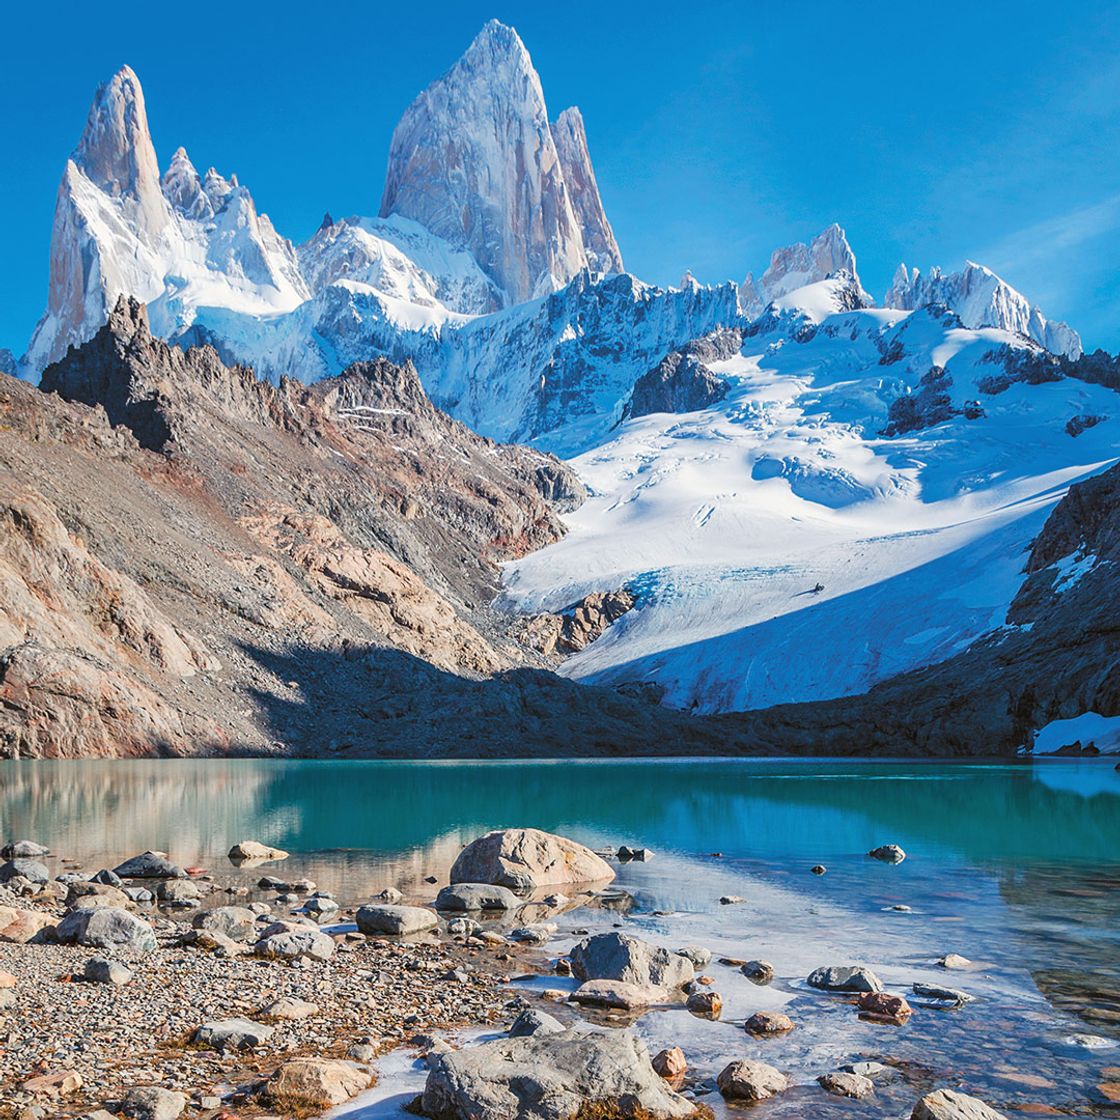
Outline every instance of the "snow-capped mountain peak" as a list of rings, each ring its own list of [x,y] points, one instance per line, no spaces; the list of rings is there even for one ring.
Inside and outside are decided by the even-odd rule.
[[[550,124],[540,79],[517,32],[492,19],[452,68],[413,100],[394,130],[380,215],[409,217],[454,246],[466,248],[512,304],[561,288],[583,268],[622,263],[602,209],[587,153],[581,120],[570,115],[559,125],[563,159]],[[569,169],[576,186],[566,180]]]
[[[795,291],[843,273],[852,281],[863,303],[870,304],[871,300],[862,289],[858,274],[855,255],[847,240],[845,232],[837,223],[832,223],[808,244],[799,243],[773,251],[769,266],[758,281],[749,273],[740,288],[740,306],[747,317],[757,316],[771,303]]]
[[[946,274],[936,265],[924,277],[916,267],[910,271],[904,263],[898,266],[893,281],[884,298],[884,307],[904,310],[913,310],[936,303],[944,304],[956,313],[966,328],[995,327],[1027,336],[1051,352],[1075,359],[1082,354],[1080,335],[1065,323],[1047,320],[1038,308],[991,270],[972,261],[966,261],[962,271]]]

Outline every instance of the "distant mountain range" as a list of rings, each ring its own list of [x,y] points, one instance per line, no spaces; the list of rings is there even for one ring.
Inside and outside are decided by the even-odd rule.
[[[1115,417],[1120,368],[983,266],[969,261],[955,273],[900,267],[880,305],[864,290],[845,231],[835,223],[807,242],[776,250],[757,278],[704,286],[687,274],[676,288],[652,286],[627,273],[597,187],[584,120],[574,106],[552,117],[527,50],[514,30],[490,21],[455,65],[407,107],[393,135],[378,216],[325,219],[304,245],[286,241],[234,176],[199,171],[180,147],[161,174],[138,77],[126,66],[97,91],[82,136],[63,172],[54,215],[48,307],[20,361],[0,351],[0,369],[108,414],[154,455],[179,447],[151,371],[100,381],[89,348],[110,319],[114,338],[141,336],[121,320],[132,299],[147,306],[142,331],[209,357],[177,360],[145,341],[144,354],[174,368],[171,415],[192,395],[191,376],[207,381],[207,409],[220,409],[230,368],[251,367],[267,386],[235,391],[298,417],[315,408],[337,425],[356,363],[380,362],[417,380],[382,403],[350,402],[347,424],[371,421],[383,453],[394,438],[374,416],[424,414],[426,429],[458,421],[475,441],[466,457],[513,456],[521,466],[498,487],[523,486],[534,454],[568,498],[533,472],[539,511],[519,489],[499,537],[523,540],[480,557],[480,509],[461,510],[463,538],[429,567],[424,547],[395,536],[386,552],[451,603],[445,625],[478,630],[452,658],[379,619],[381,637],[431,664],[469,675],[547,664],[566,676],[698,716],[794,705],[782,723],[736,723],[738,745],[803,746],[801,725],[821,736],[822,719],[801,706],[863,694],[1004,640],[1031,641],[1020,603],[1028,550],[1069,485],[1097,474],[1116,458]],[[986,722],[1004,752],[1047,720],[1078,715],[1079,699],[1050,698]],[[349,486],[330,498],[318,464],[314,513],[370,547]],[[1055,596],[1106,561],[1075,541],[1051,563]],[[489,573],[467,594],[453,585],[451,553]],[[428,438],[414,477],[438,474],[441,437]],[[938,749],[926,733],[891,727],[900,749]],[[498,611],[480,632],[473,612],[495,595]],[[223,451],[202,472],[220,490]],[[261,516],[238,503],[239,519]]]

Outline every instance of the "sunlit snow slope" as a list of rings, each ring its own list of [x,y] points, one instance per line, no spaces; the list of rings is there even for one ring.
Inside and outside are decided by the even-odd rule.
[[[1019,356],[1038,352],[1025,337],[993,329],[969,330],[944,311],[865,310],[828,314],[829,280],[783,298],[788,315],[744,344],[742,355],[708,366],[729,381],[729,394],[717,406],[684,415],[653,414],[625,422],[606,443],[573,460],[594,496],[570,518],[570,536],[508,567],[506,601],[517,610],[560,609],[588,592],[627,584],[638,593],[638,607],[560,669],[568,676],[604,683],[641,680],[663,686],[667,703],[709,713],[856,693],[894,673],[945,658],[1000,624],[1022,577],[1023,553],[1067,485],[1116,457],[1115,421],[1100,422],[1074,437],[1065,428],[1074,416],[1108,417],[1118,400],[1110,390],[1069,379],[997,389],[1004,345]],[[884,435],[890,401],[909,392],[922,401],[920,379],[935,365],[948,369],[951,407],[982,409],[891,438]]]

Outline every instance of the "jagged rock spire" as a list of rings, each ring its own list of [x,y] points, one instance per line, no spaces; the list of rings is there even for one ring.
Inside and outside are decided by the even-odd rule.
[[[488,22],[457,63],[413,101],[394,130],[380,214],[412,218],[440,237],[469,250],[511,302],[518,302],[560,287],[590,264],[577,211],[548,117],[541,84],[524,44],[513,29],[493,20]],[[572,152],[572,169],[587,158]],[[609,229],[604,218],[597,233],[601,240]],[[584,190],[584,200],[591,211],[595,203]],[[611,247],[591,249],[598,258]],[[580,171],[586,179],[591,165]]]

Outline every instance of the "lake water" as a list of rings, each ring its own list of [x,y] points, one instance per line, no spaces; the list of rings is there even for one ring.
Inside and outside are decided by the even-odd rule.
[[[255,838],[291,851],[280,874],[309,876],[345,901],[359,901],[392,884],[420,902],[431,898],[462,844],[490,828],[526,824],[572,836],[594,847],[647,846],[656,853],[650,863],[620,865],[618,883],[635,898],[629,913],[582,909],[563,916],[552,953],[565,950],[583,929],[615,924],[669,945],[702,944],[727,957],[771,959],[779,978],[770,988],[754,987],[732,967],[710,966],[726,1004],[722,1023],[707,1023],[680,1011],[646,1014],[636,1026],[652,1047],[681,1043],[696,1068],[713,1074],[733,1057],[760,1057],[789,1071],[798,1087],[758,1110],[761,1117],[905,1116],[919,1093],[934,1085],[960,1085],[1010,1113],[1108,1114],[1100,1084],[1120,1082],[1120,775],[1109,760],[1049,760],[1017,764],[863,763],[810,760],[463,763],[265,761],[6,762],[0,765],[0,836],[37,839],[92,871],[149,847],[250,885],[262,872],[232,869],[224,854],[237,839]],[[818,964],[869,964],[893,991],[907,992],[914,981],[938,982],[970,991],[977,1001],[953,1012],[920,1007],[902,1029],[860,1022],[850,1003],[806,990],[802,978]],[[826,1097],[813,1083],[816,1074],[862,1058],[886,1061],[902,1073],[859,1104]],[[744,1017],[761,1008],[783,1007],[799,1025],[789,1036],[758,1042],[741,1030]],[[903,845],[909,858],[895,867],[868,860],[866,851],[888,841]],[[970,972],[945,972],[933,963],[949,951],[976,962]],[[349,1114],[381,1117],[386,1106],[375,1101]],[[741,896],[742,903],[720,906],[720,895]],[[824,877],[809,874],[816,862],[829,867]]]

